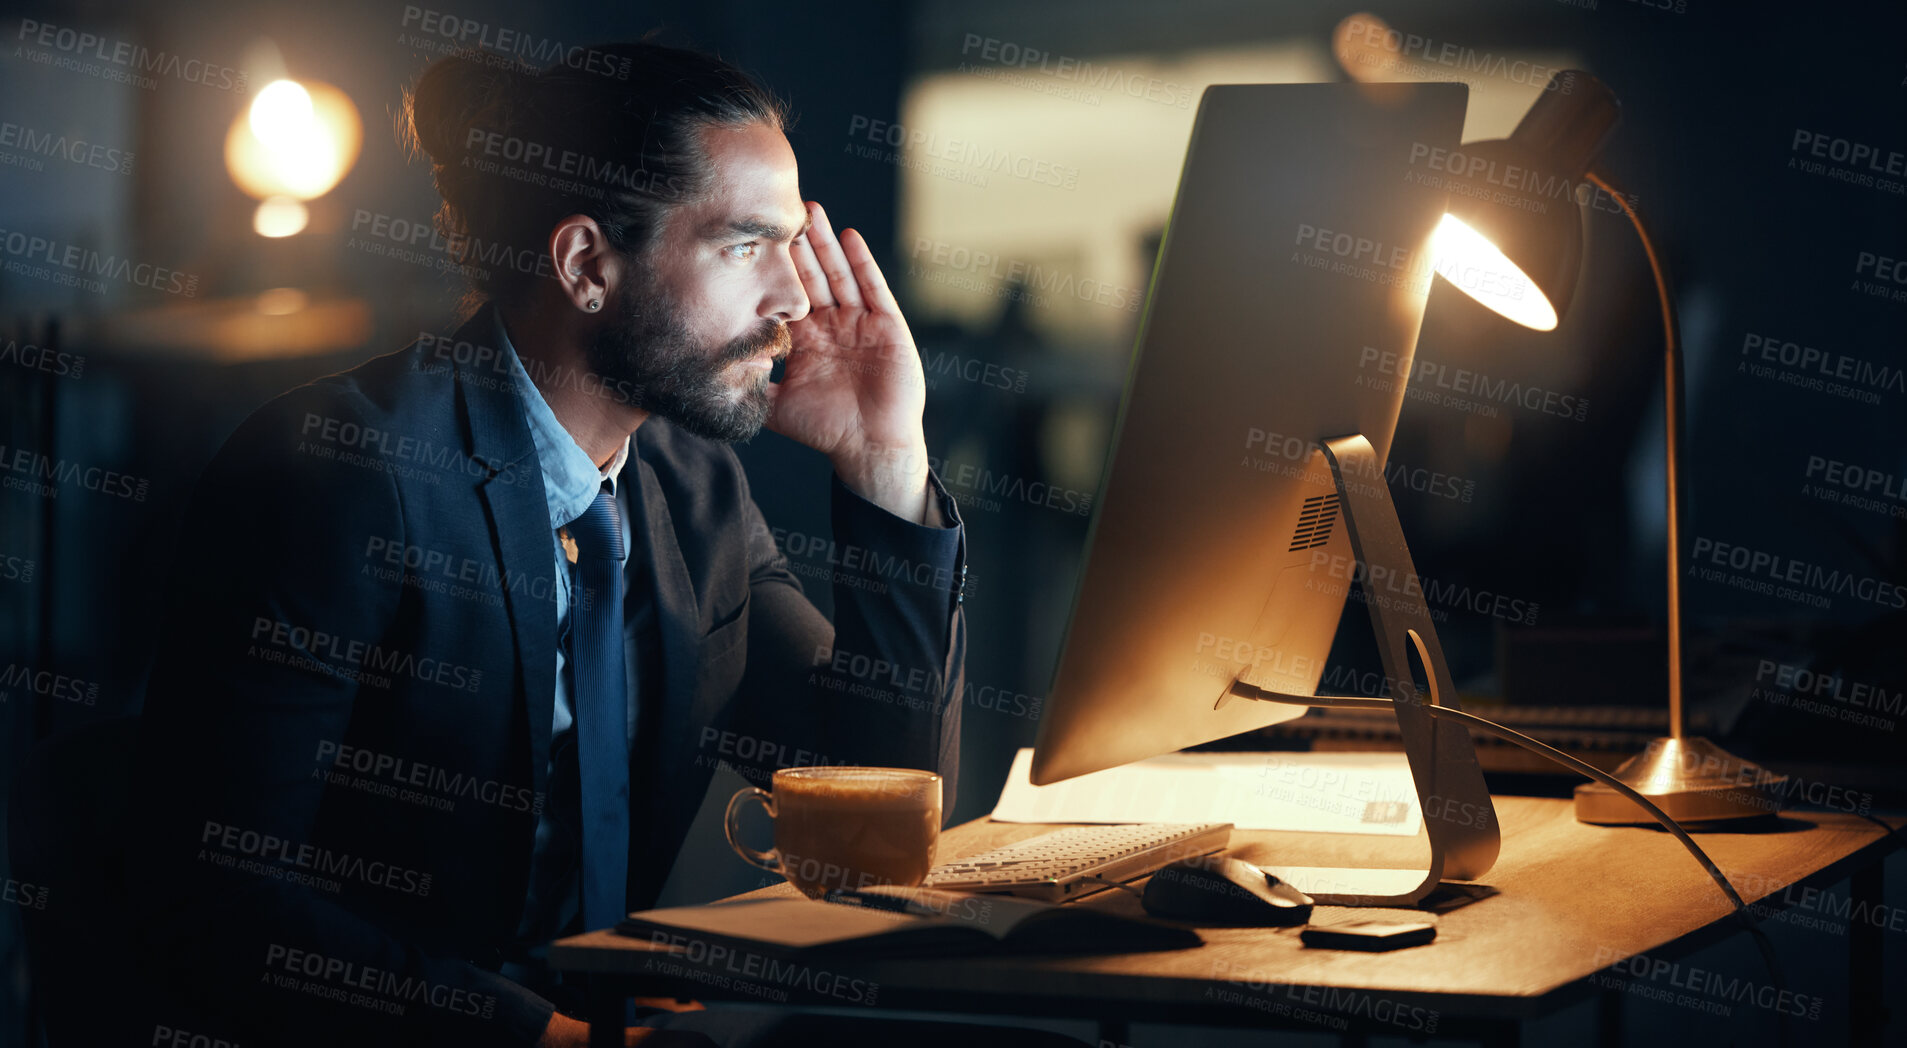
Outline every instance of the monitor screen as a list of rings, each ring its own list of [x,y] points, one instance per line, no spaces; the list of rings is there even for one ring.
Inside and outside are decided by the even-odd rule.
[[[1328,439],[1361,433],[1383,463],[1389,449],[1434,270],[1429,244],[1446,206],[1445,190],[1415,159],[1459,144],[1468,92],[1462,84],[1353,84],[1213,85],[1203,95],[1134,350],[1064,644],[1039,729],[1031,781],[1044,784],[1264,727],[1301,714],[1301,707],[1227,700],[1234,680],[1277,692],[1314,695],[1356,570],[1330,469],[1317,446]],[[1385,484],[1381,470],[1346,482]]]

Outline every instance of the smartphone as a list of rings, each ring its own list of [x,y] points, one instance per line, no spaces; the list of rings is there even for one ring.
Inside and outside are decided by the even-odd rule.
[[[1437,928],[1432,922],[1396,922],[1362,921],[1341,925],[1304,927],[1300,934],[1301,941],[1308,947],[1332,949],[1349,949],[1371,951],[1381,951],[1424,944],[1433,941]]]

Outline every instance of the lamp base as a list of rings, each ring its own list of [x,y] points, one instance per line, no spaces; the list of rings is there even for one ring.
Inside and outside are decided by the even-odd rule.
[[[1678,823],[1720,822],[1775,814],[1780,806],[1778,790],[1788,778],[1754,764],[1701,737],[1654,739],[1644,751],[1620,765],[1611,775],[1651,801]],[[1654,824],[1656,820],[1633,802],[1599,781],[1578,785],[1573,793],[1577,821],[1605,825]]]

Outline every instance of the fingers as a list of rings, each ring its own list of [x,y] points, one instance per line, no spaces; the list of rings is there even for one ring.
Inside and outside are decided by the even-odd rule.
[[[900,310],[865,240],[857,230],[849,229],[842,236],[841,245],[864,301],[873,309],[898,314]]]
[[[806,238],[824,275],[834,303],[850,307],[861,307],[864,301],[853,271],[821,205],[810,201],[812,224]]]
[[[809,298],[811,310],[818,310],[835,306],[835,300],[808,237],[804,235],[795,240],[791,249],[791,255],[799,277]]]
[[[899,313],[899,307],[865,240],[856,230],[850,229],[837,238],[821,205],[810,201],[812,226],[808,234],[795,242],[791,255],[814,310],[839,305],[854,307],[866,306],[886,312]]]

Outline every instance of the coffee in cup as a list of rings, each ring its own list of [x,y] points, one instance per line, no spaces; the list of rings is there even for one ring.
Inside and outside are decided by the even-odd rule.
[[[832,889],[858,889],[878,885],[919,886],[934,863],[942,811],[941,777],[934,773],[912,769],[845,766],[781,768],[772,775],[772,793],[752,786],[734,794],[725,816],[726,837],[733,848],[749,863],[781,875],[808,897],[819,899]],[[743,806],[750,800],[759,800],[774,821],[774,847],[765,852],[748,847],[739,840],[737,820]]]

